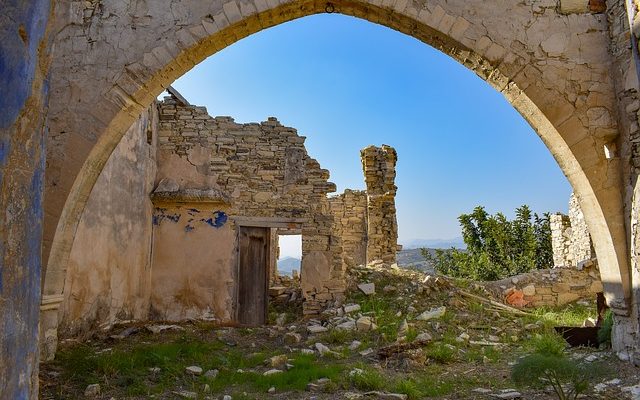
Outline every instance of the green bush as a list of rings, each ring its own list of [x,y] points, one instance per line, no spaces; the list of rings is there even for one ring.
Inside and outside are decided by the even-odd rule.
[[[582,365],[573,360],[568,359],[562,356],[550,354],[531,354],[519,360],[515,365],[512,371],[512,379],[517,385],[543,388],[551,384],[559,400],[577,399],[577,397],[588,389],[589,375],[589,370]]]
[[[502,213],[488,214],[483,207],[478,206],[469,214],[462,214],[459,218],[466,250],[451,249],[447,250],[436,249],[433,255],[426,249],[421,249],[423,257],[432,264],[438,272],[446,275],[477,280],[496,280],[537,269],[552,267],[553,263],[549,217],[547,212],[542,217],[532,213],[528,206],[524,205],[516,209],[516,218],[510,221]]]

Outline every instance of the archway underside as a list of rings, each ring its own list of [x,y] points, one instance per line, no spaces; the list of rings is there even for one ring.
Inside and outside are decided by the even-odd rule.
[[[608,63],[606,21],[589,14],[577,17],[584,35],[592,35],[595,29],[603,38],[590,44],[591,48],[575,56],[583,62],[574,62],[560,47],[544,43],[544,38],[558,34],[565,37],[568,52],[576,26],[566,24],[567,18],[551,8],[543,10],[542,17],[532,7],[513,1],[501,6],[507,17],[495,17],[484,1],[450,3],[437,1],[425,4],[398,0],[379,2],[336,1],[332,4],[336,12],[364,19],[400,31],[440,50],[464,65],[501,92],[534,128],[550,150],[577,193],[593,238],[609,303],[620,314],[627,314],[630,295],[629,266],[623,207],[620,159],[605,157],[603,146],[617,138],[613,84],[608,75]],[[109,53],[97,43],[85,54],[73,52],[73,39],[68,46],[61,45],[52,69],[54,77],[68,70],[71,61],[77,70],[87,69],[86,75],[67,76],[64,81],[52,81],[51,135],[48,152],[44,254],[46,269],[43,291],[43,340],[55,341],[57,303],[61,302],[67,262],[80,216],[93,186],[109,156],[135,118],[171,83],[207,57],[253,33],[304,16],[325,12],[328,3],[319,1],[267,2],[263,0],[203,5],[194,0],[174,1],[192,13],[185,13],[181,25],[169,19],[162,27],[141,25],[119,36],[118,48],[129,49],[123,59],[108,64]],[[66,28],[58,35],[90,31],[95,39],[103,27],[105,35],[127,22],[105,22],[92,16]],[[522,25],[533,32],[517,40],[500,31]],[[102,11],[103,15],[117,5],[105,0]],[[571,85],[559,85],[565,74]],[[585,88],[596,93],[584,95]],[[557,32],[547,30],[558,25]],[[513,18],[512,25],[502,26]]]

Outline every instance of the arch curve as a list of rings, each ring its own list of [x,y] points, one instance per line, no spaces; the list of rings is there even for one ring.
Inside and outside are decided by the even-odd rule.
[[[627,313],[630,294],[629,265],[623,207],[620,159],[605,157],[604,146],[617,138],[614,86],[609,74],[606,19],[601,15],[566,16],[558,13],[554,7],[536,6],[513,0],[499,2],[505,13],[495,14],[496,5],[482,0],[467,1],[373,0],[338,0],[331,2],[336,12],[360,18],[400,31],[442,51],[470,69],[504,95],[532,126],[552,153],[577,193],[594,241],[609,304],[621,314]],[[55,349],[56,305],[61,302],[67,264],[77,226],[91,190],[109,156],[135,118],[171,83],[207,57],[245,37],[264,29],[301,17],[325,12],[327,2],[307,0],[241,0],[205,2],[194,0],[175,0],[152,9],[143,5],[124,5],[112,0],[103,0],[99,10],[74,9],[58,10],[60,26],[52,69],[50,112],[50,135],[47,155],[45,221],[43,260],[46,267],[43,288],[43,339]],[[591,39],[587,46],[574,46],[573,37]]]

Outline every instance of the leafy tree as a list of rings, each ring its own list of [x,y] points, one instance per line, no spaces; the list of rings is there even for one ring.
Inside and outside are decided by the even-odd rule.
[[[533,213],[528,206],[524,205],[516,209],[514,220],[510,221],[501,212],[490,216],[482,206],[475,207],[471,214],[462,214],[459,218],[463,239],[467,247],[465,251],[454,249],[444,250],[437,249],[433,255],[426,249],[422,249],[423,256],[442,274],[479,280],[496,280],[535,269],[547,268],[553,265],[551,242],[551,234],[548,213],[541,216]]]

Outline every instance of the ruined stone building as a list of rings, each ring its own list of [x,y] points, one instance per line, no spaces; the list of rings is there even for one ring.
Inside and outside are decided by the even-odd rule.
[[[191,106],[175,89],[169,88],[169,95],[146,110],[128,131],[111,156],[90,195],[73,242],[63,297],[58,313],[59,329],[44,332],[44,355],[54,354],[57,335],[77,335],[127,319],[176,321],[198,319],[254,325],[266,322],[268,282],[275,277],[279,234],[298,234],[302,236],[301,284],[305,313],[311,314],[344,299],[344,268],[353,262],[364,263],[369,255],[374,259],[395,260],[397,227],[394,204],[395,151],[388,146],[366,148],[361,152],[368,191],[350,192],[328,199],[327,194],[336,190],[329,180],[329,173],[307,154],[303,138],[292,128],[282,126],[274,117],[262,123],[239,124],[229,117],[210,117],[204,107]]]
[[[326,193],[335,191],[335,185],[328,181],[329,173],[307,154],[303,138],[294,129],[283,126],[273,117],[263,123],[239,124],[229,117],[210,117],[204,107],[190,106],[176,91],[149,108],[129,130],[112,155],[92,192],[84,212],[73,244],[60,314],[60,332],[65,335],[78,333],[102,324],[108,325],[117,319],[164,320],[208,319],[226,323],[260,324],[265,322],[268,281],[275,268],[278,232],[302,233],[302,285],[307,313],[319,310],[327,303],[342,300],[344,288],[340,241],[332,229],[333,219]],[[48,343],[55,342],[54,332],[49,332]]]
[[[550,215],[550,220],[552,236],[552,244],[554,260],[554,266],[570,266],[582,269],[582,267],[597,264],[596,255],[588,228],[586,224],[584,216],[576,196],[572,194],[569,201],[569,210],[567,215],[560,213]]]
[[[369,146],[361,150],[361,158],[366,187],[366,191],[357,191],[348,189],[342,194],[330,198],[330,204],[335,220],[334,230],[336,235],[342,238],[343,261],[349,266],[367,264],[377,260],[381,260],[389,264],[394,264],[399,247],[397,243],[397,221],[395,205],[395,197],[397,188],[395,184],[395,168],[397,160],[396,150],[386,144],[381,147]]]
[[[0,223],[2,273],[0,282],[0,390],[9,398],[37,398],[38,337],[57,330],[59,305],[64,301],[75,238],[91,196],[91,192],[121,138],[164,89],[204,59],[247,36],[294,19],[325,12],[327,3],[296,0],[286,2],[177,0],[157,2],[31,0],[5,3],[0,28],[0,59],[3,95],[0,117],[0,207],[3,211]],[[640,359],[640,284],[640,179],[640,94],[638,0],[447,1],[443,0],[389,1],[360,0],[334,3],[334,12],[367,20],[403,32],[447,54],[499,91],[537,132],[572,185],[590,231],[607,302],[616,316],[612,336],[613,349],[627,359]],[[234,194],[219,183],[220,195],[185,191],[197,187],[179,187],[175,199],[208,199],[199,210],[208,216],[189,215],[182,202],[158,195],[158,201],[167,203],[167,215],[181,215],[176,227],[192,218],[203,223],[193,228],[231,229],[235,203],[225,205],[223,196]],[[333,245],[329,222],[309,234],[308,256],[322,259]],[[122,292],[148,292],[154,278],[146,272],[118,290]],[[331,215],[326,204],[309,206],[309,220]],[[253,199],[263,199],[270,190],[266,174]],[[99,280],[119,283],[124,272],[100,275]],[[195,145],[189,149],[196,169],[204,170]],[[310,180],[322,182],[321,169],[309,165]],[[155,206],[147,202],[143,210],[138,206],[138,217],[153,215]],[[128,157],[152,157],[140,147],[132,147]],[[228,216],[224,226],[217,228],[199,220],[211,218],[215,226],[224,219],[218,210]],[[226,142],[198,144],[224,151]],[[331,284],[317,292],[322,297],[331,297]],[[157,225],[170,235],[170,218]],[[237,173],[230,167],[225,173],[231,182]],[[100,219],[84,218],[87,228]],[[126,301],[126,296],[108,300],[113,304]],[[335,272],[340,260],[327,260]],[[141,294],[138,308],[151,299]],[[189,144],[200,137],[186,136],[183,143]],[[180,152],[186,145],[170,142]],[[260,124],[260,129],[283,129]],[[290,209],[281,217],[291,220]],[[117,235],[98,225],[107,235]],[[286,197],[284,189],[274,192]],[[185,307],[198,310],[198,304]],[[104,256],[115,256],[102,249]]]

